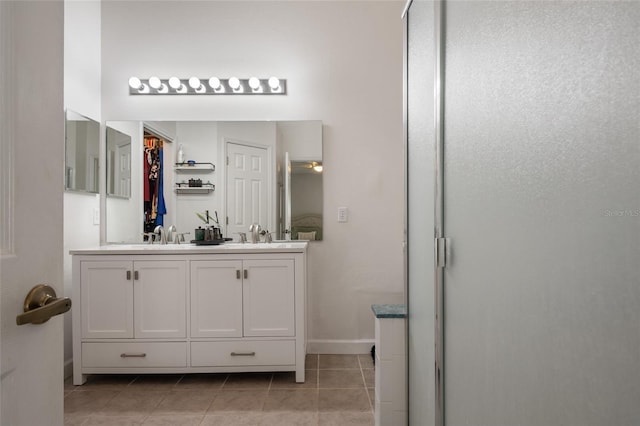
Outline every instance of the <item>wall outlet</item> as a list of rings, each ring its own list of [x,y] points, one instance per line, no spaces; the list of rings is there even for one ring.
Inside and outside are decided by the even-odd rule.
[[[348,221],[348,208],[346,207],[339,207],[338,210],[338,222],[343,223],[349,222]]]
[[[94,208],[93,211],[93,224],[95,225],[99,225],[100,223],[100,209],[98,208]]]

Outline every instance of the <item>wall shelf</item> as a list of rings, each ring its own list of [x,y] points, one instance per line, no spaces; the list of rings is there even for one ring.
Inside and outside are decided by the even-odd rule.
[[[179,193],[187,194],[191,193],[192,194],[204,194],[212,192],[216,189],[212,187],[175,187],[175,192],[181,194]]]
[[[174,189],[176,193],[181,194],[179,193],[186,194],[204,194],[212,192],[215,190],[215,185],[211,183],[207,182],[208,183],[202,183],[202,186],[189,186],[187,182],[183,182],[181,183],[176,183],[175,187]]]
[[[186,163],[175,163],[174,170],[179,173],[183,172],[206,173],[215,171],[215,164],[206,162],[202,163],[197,162],[192,165]]]

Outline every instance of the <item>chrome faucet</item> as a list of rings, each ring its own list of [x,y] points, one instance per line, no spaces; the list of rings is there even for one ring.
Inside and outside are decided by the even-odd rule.
[[[254,245],[260,241],[260,235],[261,227],[259,224],[255,223],[251,225],[250,224],[249,230],[251,233],[251,241]]]
[[[154,234],[159,235],[160,239],[160,244],[166,245],[167,244],[167,240],[166,236],[165,231],[162,225],[158,225],[154,230]]]
[[[191,232],[187,232],[183,233],[177,233],[175,237],[174,244],[186,243],[185,237],[185,235],[189,235],[190,233]]]
[[[168,244],[169,243],[173,242],[177,244],[179,243],[178,238],[177,230],[174,224],[168,227],[166,240]]]

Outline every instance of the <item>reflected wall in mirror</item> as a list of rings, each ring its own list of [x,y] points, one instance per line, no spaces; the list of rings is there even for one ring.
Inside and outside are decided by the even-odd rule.
[[[283,232],[285,239],[314,241],[323,239],[323,224],[322,219],[323,203],[322,166],[322,144],[315,141],[322,140],[322,127],[320,122],[285,122],[280,125],[280,133],[283,139],[282,148],[284,152],[284,166],[283,171],[284,185]]]
[[[115,197],[107,197],[106,210],[106,236],[109,243],[142,243],[142,230],[135,226],[143,210],[142,163],[140,156],[143,140],[143,128],[152,129],[174,143],[164,152],[164,196],[167,212],[164,223],[166,227],[175,225],[178,233],[188,232],[187,240],[195,240],[195,229],[206,224],[197,216],[208,211],[213,220],[208,225],[215,225],[216,214],[223,236],[239,240],[238,232],[248,232],[251,223],[259,223],[263,229],[271,232],[274,239],[292,239],[294,227],[285,228],[285,206],[289,204],[296,216],[315,215],[312,225],[300,224],[314,227],[316,240],[322,239],[322,173],[315,172],[314,177],[296,183],[297,175],[291,178],[295,188],[291,193],[296,199],[285,198],[284,184],[286,167],[285,152],[302,169],[315,162],[322,164],[322,121],[273,121],[265,122],[180,121],[142,122],[107,122],[107,126],[131,136],[131,187],[129,200],[119,200]],[[182,151],[183,163],[177,164],[178,150]],[[301,182],[316,178],[313,184]],[[301,227],[297,232],[306,232]]]
[[[294,240],[323,240],[322,227],[323,194],[322,175],[323,167],[320,157],[316,160],[306,161],[291,161],[291,238]]]
[[[107,187],[107,196],[127,198],[131,197],[131,136],[107,126],[106,133]]]
[[[97,122],[70,110],[66,110],[65,117],[65,190],[89,193],[98,193],[100,182],[99,160],[100,144],[100,124]]]

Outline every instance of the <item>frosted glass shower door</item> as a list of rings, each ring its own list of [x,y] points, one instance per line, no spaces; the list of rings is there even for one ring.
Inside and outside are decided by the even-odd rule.
[[[591,426],[640,424],[640,170],[640,2],[463,2],[453,1],[446,4],[446,40],[444,185],[445,233],[452,241],[452,256],[445,272],[445,424],[451,426],[479,425],[490,426]]]
[[[433,70],[434,54],[434,31],[433,27],[434,9],[432,2],[413,1],[406,17],[406,73],[407,113],[406,158],[407,180],[406,184],[407,210],[407,256],[408,332],[407,338],[408,368],[409,422],[411,426],[429,426],[434,425],[434,276],[434,254],[433,245],[435,181],[433,166],[435,160],[434,143],[435,137],[433,129],[434,117],[434,102],[433,98],[434,76]]]

